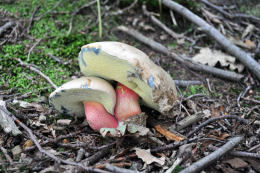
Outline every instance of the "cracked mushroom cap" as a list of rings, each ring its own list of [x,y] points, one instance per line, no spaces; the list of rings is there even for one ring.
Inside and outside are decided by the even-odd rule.
[[[86,76],[95,76],[105,78],[105,79],[117,81],[123,84],[137,93],[142,99],[143,104],[155,109],[164,114],[167,114],[177,103],[176,101],[178,97],[174,81],[166,71],[152,62],[147,55],[138,49],[129,45],[123,43],[117,42],[112,42],[108,41],[106,42],[98,42],[89,44],[82,47],[79,56],[79,63],[81,72]]]
[[[64,84],[51,93],[49,97],[49,101],[52,106],[61,113],[70,115],[74,116],[85,116],[84,102],[88,101],[92,101],[97,102],[103,105],[108,112],[113,115],[114,113],[114,109],[116,101],[116,95],[113,87],[106,81],[102,79],[95,77],[80,77],[82,78],[75,79]]]

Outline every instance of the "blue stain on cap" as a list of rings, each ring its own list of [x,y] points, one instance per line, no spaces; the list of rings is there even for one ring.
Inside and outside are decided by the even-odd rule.
[[[148,81],[148,85],[152,88],[156,87],[155,86],[154,80],[154,76],[153,75],[149,77]]]
[[[86,52],[93,52],[97,55],[100,53],[101,49],[100,48],[92,47],[84,47],[86,48],[82,48],[80,55],[80,59],[83,65],[86,66],[87,66],[87,65],[83,57],[83,54]]]

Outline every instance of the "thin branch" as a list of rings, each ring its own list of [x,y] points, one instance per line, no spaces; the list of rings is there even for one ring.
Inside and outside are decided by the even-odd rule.
[[[208,73],[212,74],[216,76],[234,81],[239,81],[244,77],[243,75],[228,71],[219,69],[214,67],[212,67],[194,62],[191,58],[184,57],[177,54],[173,52],[170,52],[166,47],[159,43],[143,35],[137,31],[133,29],[128,28],[124,26],[118,26],[117,29],[130,35],[141,42],[149,46],[153,49],[159,52],[167,55],[171,57],[175,60],[181,64],[183,64],[191,69]]]
[[[93,1],[87,3],[80,8],[76,9],[72,14],[71,16],[72,16],[70,21],[69,28],[67,32],[67,34],[68,36],[71,32],[73,25],[73,21],[75,17],[79,12],[85,8],[86,8],[96,3],[97,0],[93,0]]]
[[[4,25],[0,27],[0,35],[1,37],[2,33],[6,31],[6,30],[16,24],[12,21],[10,21],[4,24]]]
[[[39,10],[40,6],[38,6],[40,5],[36,6],[30,18],[30,20],[27,28],[27,32],[29,35],[31,27],[33,23],[33,20],[37,11]]]
[[[196,162],[190,166],[179,172],[182,173],[192,173],[199,172],[208,166],[212,163],[214,162],[222,156],[232,149],[243,140],[243,138],[242,136],[238,136],[231,139],[224,145],[217,150],[205,157]]]
[[[175,84],[180,87],[187,87],[191,85],[202,85],[202,82],[200,81],[184,80],[174,80]]]
[[[113,172],[114,173],[139,173],[141,172],[137,171],[121,168],[117,167],[110,164],[106,164],[106,169]]]
[[[27,56],[27,61],[31,60],[30,59],[30,57],[31,53],[36,46],[41,42],[43,38],[41,38],[36,41],[36,42],[30,49]]]
[[[202,123],[193,130],[187,135],[187,138],[191,137],[194,133],[198,132],[200,129],[213,122],[223,119],[235,119],[245,124],[248,124],[249,122],[249,121],[240,117],[233,115],[225,115],[223,116],[215,117],[211,118],[206,121]]]
[[[54,9],[58,7],[62,1],[63,0],[59,0],[50,10],[46,12],[42,15],[36,18],[35,20],[38,21],[42,18],[46,16],[47,14],[51,13]]]
[[[152,22],[157,25],[167,33],[175,39],[179,39],[185,37],[181,34],[176,33],[169,28],[159,20],[155,17],[148,11],[147,10],[146,5],[144,5],[142,6],[143,12],[144,14],[149,17]]]
[[[13,162],[12,158],[9,156],[7,150],[3,147],[1,146],[0,148],[5,157],[10,164],[14,163]]]
[[[183,6],[173,1],[169,0],[162,0],[162,3],[169,8],[179,13],[189,20],[197,25],[210,36],[214,39],[228,52],[233,55],[240,61],[257,76],[258,79],[260,79],[260,64],[247,53],[242,50],[236,46],[232,44],[229,40],[216,29],[201,18]]]
[[[20,65],[24,66],[37,73],[49,82],[53,88],[57,89],[58,87],[54,84],[50,78],[41,72],[41,71],[34,67],[32,67],[36,65],[29,64],[24,62],[20,59],[19,58],[15,58],[18,62],[19,60]]]
[[[110,15],[120,15],[130,10],[131,9],[137,4],[138,0],[135,0],[134,2],[127,7],[123,9],[120,9],[117,11],[110,13]]]
[[[41,153],[45,154],[46,155],[58,163],[63,163],[69,165],[77,166],[77,167],[81,168],[86,171],[90,171],[100,173],[107,173],[109,172],[105,171],[95,168],[87,167],[80,163],[73,162],[68,160],[64,160],[60,158],[57,157],[51,153],[50,153],[42,148],[39,143],[36,137],[33,133],[31,129],[29,128],[22,122],[18,119],[12,114],[8,111],[2,108],[2,106],[0,106],[0,109],[10,116],[12,119],[28,133],[30,138],[35,144]]]

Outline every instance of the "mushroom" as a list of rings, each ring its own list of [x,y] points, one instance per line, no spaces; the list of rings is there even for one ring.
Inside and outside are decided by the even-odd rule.
[[[103,128],[118,128],[118,123],[117,119],[113,116],[114,112],[114,108],[116,103],[116,96],[114,88],[106,81],[102,79],[95,77],[80,77],[82,78],[75,79],[64,84],[51,93],[49,97],[49,101],[52,106],[57,110],[63,114],[78,116],[83,116],[85,115],[90,127],[95,131],[99,131]]]
[[[152,108],[162,113],[162,114],[166,114],[177,104],[178,96],[174,82],[170,75],[161,68],[152,62],[147,55],[138,49],[129,45],[123,43],[107,41],[108,42],[98,42],[89,44],[82,47],[79,56],[79,64],[81,72],[86,76],[94,76],[101,77],[108,80],[113,80],[118,82],[133,91],[140,96],[143,104]],[[125,103],[117,101],[117,104],[127,105]],[[126,117],[123,117],[116,115],[120,120],[120,118],[124,119]],[[116,114],[118,111],[116,108]]]

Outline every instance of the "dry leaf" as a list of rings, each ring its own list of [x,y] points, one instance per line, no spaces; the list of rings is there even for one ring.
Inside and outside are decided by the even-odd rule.
[[[238,40],[234,38],[228,38],[232,43],[237,45],[243,48],[250,49],[253,47],[248,46],[246,43],[241,40]]]
[[[233,70],[237,69],[239,71],[237,72],[242,72],[244,68],[245,67],[241,64],[235,64],[235,58],[232,56],[226,54],[220,51],[214,50],[212,50],[208,48],[202,48],[200,51],[200,53],[196,55],[192,58],[195,62],[198,62],[202,64],[207,64],[210,66],[214,66],[219,62],[221,66],[225,67],[229,66],[230,69]]]
[[[40,104],[34,103],[30,103],[25,101],[17,100],[16,99],[14,100],[13,101],[14,104],[19,104],[21,107],[26,108],[34,108],[37,110],[35,111],[42,112],[44,111],[44,109]]]
[[[255,48],[256,48],[256,47],[255,43],[250,40],[245,40],[245,44],[252,49]]]
[[[236,158],[232,159],[224,161],[226,163],[230,164],[232,168],[237,169],[244,168],[248,166],[248,164],[246,162],[239,158]]]
[[[159,125],[156,125],[155,128],[157,131],[169,139],[177,141],[181,141],[185,139],[184,138],[180,136],[179,136],[176,134],[175,134],[168,130],[164,128]]]
[[[23,148],[25,149],[34,145],[34,143],[31,139],[29,140],[28,140],[24,143]]]
[[[165,163],[165,157],[163,156],[160,158],[154,157],[156,156],[151,155],[150,150],[151,149],[146,150],[138,148],[134,148],[135,151],[136,149],[136,154],[138,157],[139,158],[143,160],[146,164],[152,164],[150,163],[155,162],[161,165],[164,165]]]
[[[242,39],[243,39],[250,33],[254,30],[255,26],[251,24],[249,24],[245,30],[242,35]]]

